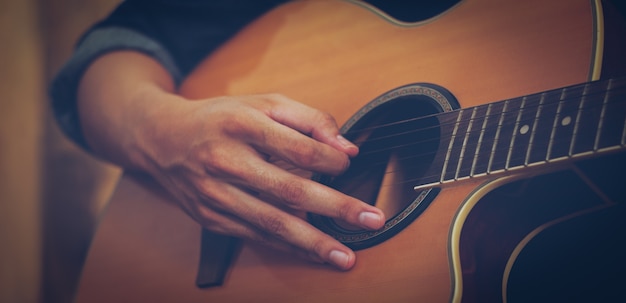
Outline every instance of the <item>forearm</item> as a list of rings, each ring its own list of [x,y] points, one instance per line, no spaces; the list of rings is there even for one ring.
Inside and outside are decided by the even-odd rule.
[[[236,1],[199,1],[191,0],[169,1],[158,1],[126,0],[107,17],[92,27],[81,39],[73,56],[56,75],[50,86],[50,96],[54,113],[59,125],[66,135],[79,145],[91,151],[86,142],[77,110],[77,88],[87,67],[101,56],[110,52],[125,50],[132,50],[146,54],[157,60],[175,79],[179,83],[195,66],[204,57],[225,41],[246,24],[281,1],[253,1],[244,5]],[[105,81],[111,81],[111,77],[107,77]]]
[[[381,228],[386,220],[381,210],[309,179],[300,177],[268,161],[271,157],[283,160],[301,169],[337,176],[348,168],[350,156],[356,156],[359,149],[340,135],[336,122],[330,115],[278,94],[260,95],[227,96],[189,101],[174,94],[174,84],[168,73],[149,57],[134,52],[116,52],[99,58],[87,71],[78,88],[78,112],[87,143],[95,153],[126,168],[145,171],[170,193],[190,216],[211,231],[257,241],[277,249],[286,250],[314,260],[328,262],[342,269],[354,267],[356,255],[346,246],[318,230],[294,213],[310,212],[339,219],[357,227],[375,230]],[[285,208],[276,207],[274,203],[283,204]]]
[[[156,61],[150,57],[141,53],[132,51],[118,51],[104,55],[93,62],[85,73],[79,85],[77,97],[79,117],[83,134],[87,143],[95,154],[107,160],[127,168],[136,169],[141,167],[143,159],[141,149],[142,142],[141,138],[157,110],[179,98],[173,94],[175,87],[174,81],[168,72]]]

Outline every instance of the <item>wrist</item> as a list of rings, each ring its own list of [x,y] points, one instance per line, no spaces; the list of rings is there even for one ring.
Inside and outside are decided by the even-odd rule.
[[[152,171],[166,165],[165,160],[167,156],[176,145],[174,141],[179,134],[174,133],[185,119],[183,111],[189,103],[186,99],[155,86],[147,86],[138,89],[134,97],[133,110],[134,114],[129,119],[130,125],[126,126],[129,135],[124,141],[123,152],[126,158],[124,165],[127,169],[146,171]]]
[[[152,127],[154,112],[160,107],[164,106],[167,100],[181,98],[172,94],[174,87],[173,81],[168,73],[159,64],[151,58],[142,54],[129,51],[119,51],[104,55],[92,63],[85,73],[79,85],[78,92],[78,109],[82,132],[88,145],[97,156],[128,169],[140,170],[144,167],[146,161],[143,156],[142,145],[145,139],[141,137],[148,133],[145,129]]]

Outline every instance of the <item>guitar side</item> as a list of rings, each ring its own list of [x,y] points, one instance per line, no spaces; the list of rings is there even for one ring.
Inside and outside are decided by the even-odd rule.
[[[411,26],[397,26],[361,6],[348,2],[327,0],[323,1],[297,1],[280,7],[253,23],[207,59],[182,86],[181,93],[190,98],[278,92],[333,114],[339,123],[344,123],[367,102],[389,89],[416,82],[436,83],[449,89],[464,107],[472,106],[592,80],[598,73],[600,46],[597,28],[596,1],[517,1],[473,0],[464,1],[436,19]],[[179,210],[171,199],[149,180],[125,174],[99,226],[84,269],[76,302],[192,302],[221,301],[236,302],[267,301],[300,302],[339,301],[442,302],[461,299],[460,268],[455,267],[450,238],[459,209],[492,179],[487,178],[447,184],[425,212],[398,235],[377,246],[357,252],[358,264],[348,273],[338,272],[328,267],[315,265],[253,245],[244,244],[223,287],[201,290],[194,285],[200,249],[200,227]]]

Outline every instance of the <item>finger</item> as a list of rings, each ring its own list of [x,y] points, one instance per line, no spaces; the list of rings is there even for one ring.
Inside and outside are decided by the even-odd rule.
[[[184,194],[177,199],[179,206],[193,219],[209,231],[219,234],[231,236],[250,241],[272,249],[299,256],[300,258],[317,263],[325,263],[319,256],[305,251],[259,229],[255,226],[229,213],[233,210],[228,205],[213,198],[232,200],[230,192],[233,187],[221,181],[208,178],[197,179],[193,178],[185,181],[177,179],[176,183],[183,192],[188,192],[191,188],[194,197],[203,197],[200,201],[193,198],[187,198],[191,195]]]
[[[343,270],[347,270],[354,266],[356,259],[354,252],[333,238],[315,228],[302,219],[282,211],[249,195],[239,190],[233,197],[236,202],[231,204],[233,213],[254,225],[265,232],[279,239],[304,251],[307,256],[314,256]]]
[[[353,157],[358,154],[358,147],[340,135],[338,126],[335,120],[331,115],[290,99],[281,95],[271,95],[272,99],[275,104],[269,114],[272,119],[280,123],[306,134],[310,135],[315,139],[331,146],[336,149]]]
[[[256,191],[268,194],[278,199],[290,208],[314,213],[342,220],[357,227],[374,230],[381,228],[385,222],[384,214],[380,209],[314,181],[297,176],[255,157],[246,157],[241,159],[236,171],[231,172],[239,176],[245,187],[250,187]]]
[[[257,134],[252,136],[254,142],[250,142],[261,151],[284,160],[300,168],[321,173],[325,173],[333,175],[338,175],[348,168],[350,161],[348,155],[328,145],[315,140],[287,126],[277,123],[268,118],[257,130]]]
[[[232,215],[215,210],[208,206],[204,205],[196,205],[193,218],[205,228],[210,231],[219,234],[231,236],[250,241],[271,249],[290,254],[294,254],[303,259],[318,263],[325,263],[319,256],[307,252],[298,247],[296,247],[279,239]]]
[[[224,213],[228,213],[242,221],[247,223],[276,238],[278,242],[283,242],[303,250],[307,255],[314,256],[345,270],[351,268],[355,262],[355,253],[335,239],[315,228],[302,219],[277,208],[240,189],[237,185],[210,178],[206,178],[195,182],[198,193],[206,202],[212,205],[211,209],[216,209]],[[277,172],[287,173],[256,157],[247,157],[241,160],[236,167],[242,169],[239,175],[246,177],[245,173],[256,168],[248,165],[256,162],[248,160],[252,158],[259,163],[268,166],[258,171],[264,172],[266,168],[270,168],[269,174]],[[257,240],[264,238],[259,238],[259,234],[253,233],[247,233],[248,238],[255,236]],[[355,205],[360,204],[374,208],[357,200],[350,202]],[[215,221],[225,224],[217,219],[207,221]],[[210,216],[210,212],[203,215],[205,217]],[[271,240],[265,243],[276,243]],[[302,180],[308,179],[296,177]],[[314,184],[317,186],[324,187],[318,184]]]
[[[230,215],[241,221],[251,225],[262,232],[260,234],[254,232],[254,228],[249,230],[243,229],[225,230],[231,233],[240,233],[247,237],[262,241],[267,245],[273,245],[289,250],[289,247],[281,246],[280,241],[306,252],[303,254],[313,259],[318,258],[345,270],[351,268],[355,262],[355,254],[348,248],[333,238],[317,229],[299,217],[292,215],[264,202],[233,185],[228,183],[223,183],[210,179],[205,179],[199,186],[200,195],[206,191],[201,187],[209,187],[213,188],[207,196],[207,203],[215,202],[211,208]],[[201,213],[200,221],[216,222],[220,225],[229,225],[233,222],[224,221],[226,216],[217,217],[214,212],[203,211],[201,206],[196,213]],[[266,233],[279,242],[263,238],[262,233]]]

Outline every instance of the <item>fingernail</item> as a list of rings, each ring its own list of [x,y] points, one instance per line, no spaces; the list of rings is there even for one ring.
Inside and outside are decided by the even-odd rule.
[[[347,268],[349,260],[349,255],[341,251],[337,250],[332,250],[329,255],[329,259],[330,259],[332,263],[338,267],[343,268],[341,269]]]
[[[359,222],[364,226],[367,228],[372,229],[377,229],[381,228],[384,224],[382,216],[376,213],[370,212],[361,212],[358,217]]]
[[[351,142],[341,135],[338,135],[337,138],[342,145],[346,148],[359,148],[356,145]]]

